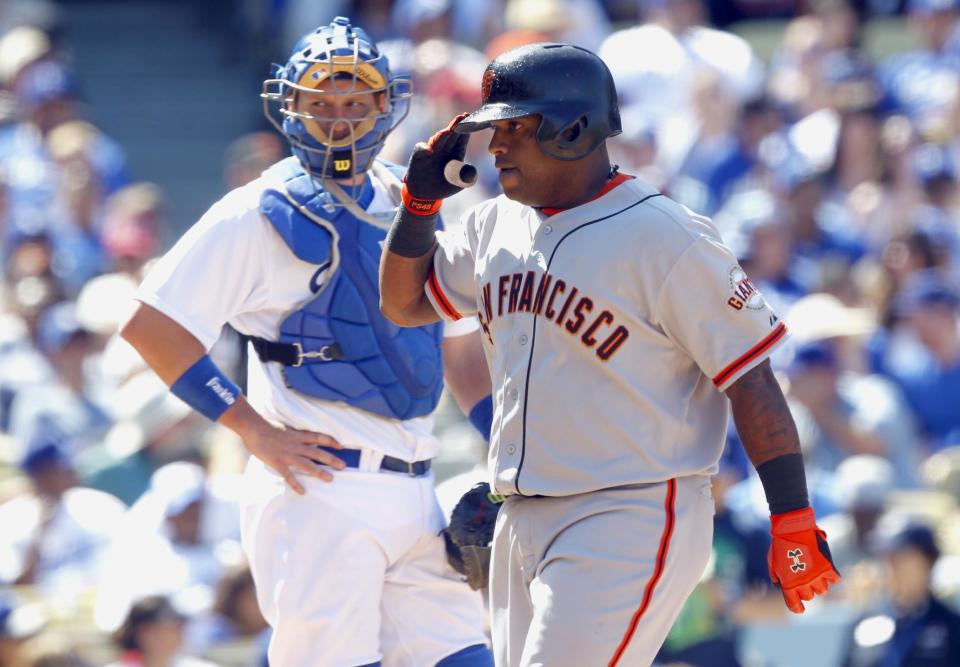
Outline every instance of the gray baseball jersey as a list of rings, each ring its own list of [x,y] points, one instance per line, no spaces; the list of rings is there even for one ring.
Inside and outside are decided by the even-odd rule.
[[[442,235],[425,291],[439,314],[450,321],[476,313],[485,332],[485,348],[495,391],[490,463],[494,487],[499,494],[561,496],[632,484],[659,482],[673,478],[714,473],[723,446],[728,412],[723,390],[768,356],[786,336],[786,328],[751,283],[711,222],[657,192],[640,180],[620,175],[595,199],[573,209],[556,212],[532,209],[500,195],[468,211],[459,230]]]
[[[505,499],[494,536],[490,587],[493,641],[496,664],[511,667],[649,666],[706,565],[711,549],[713,504],[709,478],[722,451],[728,410],[722,391],[770,354],[786,335],[786,329],[748,279],[710,221],[694,214],[635,179],[616,176],[593,201],[565,211],[535,210],[502,197],[481,204],[466,215],[461,230],[443,236],[424,290],[439,313],[449,320],[476,313],[486,335],[485,346],[496,398],[489,459],[493,486]]]

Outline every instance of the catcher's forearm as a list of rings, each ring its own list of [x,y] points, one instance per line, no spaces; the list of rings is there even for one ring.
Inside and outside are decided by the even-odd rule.
[[[119,329],[120,336],[133,346],[152,369],[170,387],[172,392],[194,409],[214,421],[218,421],[242,436],[251,429],[267,424],[246,402],[239,388],[209,358],[202,343],[186,329],[164,313],[142,302],[137,302],[135,309]],[[210,382],[214,377],[218,381],[214,386]]]
[[[151,306],[138,301],[127,320],[120,326],[119,335],[136,349],[142,358],[168,386],[173,384],[191,367],[206,354],[206,350],[200,341],[181,325],[167,315]]]
[[[797,429],[779,386],[767,360],[739,379],[726,393],[731,401],[735,424],[745,450],[758,472],[772,514],[779,514],[807,507],[809,503],[805,476]]]

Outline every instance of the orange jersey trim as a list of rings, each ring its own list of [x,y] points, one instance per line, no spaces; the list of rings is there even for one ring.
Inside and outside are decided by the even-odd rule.
[[[623,638],[614,655],[608,663],[608,667],[616,667],[635,633],[642,617],[649,606],[656,587],[664,571],[675,521],[675,511],[676,479],[669,479],[667,483],[667,491],[665,501],[665,523],[659,544],[655,568],[653,574],[647,583],[640,606],[634,614]]]
[[[740,369],[765,352],[784,336],[787,330],[785,324],[781,323],[778,327],[760,342],[743,355],[729,365],[711,380],[718,387],[722,384]]]
[[[455,321],[461,319],[462,315],[455,309],[443,292],[436,277],[434,268],[431,264],[427,279],[427,286],[436,302],[447,317]]]
[[[588,201],[593,201],[603,196],[616,187],[628,180],[635,178],[635,176],[619,173],[612,178],[608,180],[600,191]],[[549,207],[544,207],[539,209],[544,215],[551,216],[568,209]]]

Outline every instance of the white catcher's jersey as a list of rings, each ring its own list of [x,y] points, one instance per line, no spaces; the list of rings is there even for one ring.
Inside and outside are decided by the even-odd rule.
[[[259,211],[260,195],[268,185],[263,177],[231,192],[218,202],[156,263],[140,287],[136,298],[169,316],[195,336],[208,350],[218,338],[224,323],[229,323],[239,332],[275,341],[281,321],[310,297],[325,279],[327,269],[298,259]],[[403,422],[381,417],[342,403],[317,400],[286,388],[279,363],[262,363],[251,348],[248,366],[248,401],[265,418],[278,424],[330,434],[347,448],[364,448],[410,461],[432,458],[440,446],[432,432],[432,416],[423,417]],[[374,179],[375,195],[367,210],[374,213],[395,209],[385,186]],[[445,330],[446,335],[462,335],[476,329],[476,322],[467,322],[465,327]]]
[[[714,473],[723,446],[729,409],[723,391],[772,352],[786,337],[786,327],[751,284],[709,219],[696,215],[639,180],[618,175],[598,198],[572,209],[549,215],[500,196],[470,209],[458,230],[443,234],[425,290],[435,308],[447,321],[477,313],[485,333],[484,344],[495,392],[490,457],[491,482],[499,494],[568,495],[621,485],[656,482],[680,476]]]

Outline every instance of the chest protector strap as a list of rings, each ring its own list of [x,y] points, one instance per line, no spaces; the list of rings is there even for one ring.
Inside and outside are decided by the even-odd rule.
[[[340,401],[385,417],[406,420],[433,412],[442,392],[441,324],[402,329],[385,319],[379,311],[378,270],[382,244],[393,215],[367,216],[361,221],[343,206],[327,206],[332,197],[304,172],[294,157],[270,167],[277,185],[261,195],[261,211],[297,258],[318,266],[310,287],[313,295],[282,320],[276,341],[254,339],[253,344],[262,361],[282,362],[285,384],[299,393],[325,400]],[[357,205],[365,209],[373,199],[373,188],[368,179],[361,190]],[[316,276],[326,271],[324,283],[317,285]],[[374,174],[390,168],[378,164]],[[400,180],[391,171],[388,183]]]

